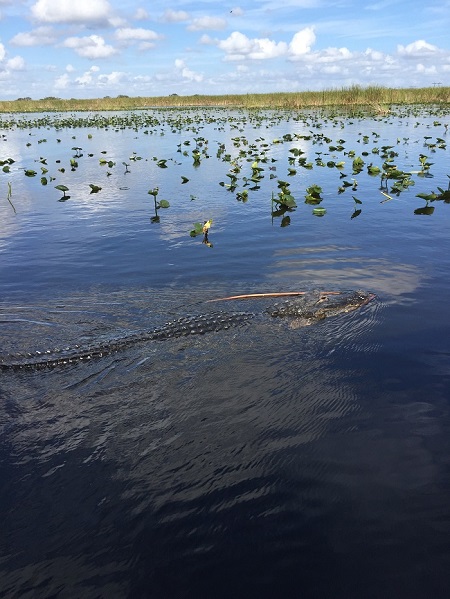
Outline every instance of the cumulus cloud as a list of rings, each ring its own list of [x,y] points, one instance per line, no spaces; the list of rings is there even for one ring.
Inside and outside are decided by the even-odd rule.
[[[81,86],[86,86],[91,84],[93,80],[93,75],[97,72],[99,71],[99,67],[93,65],[91,68],[80,76],[75,79],[75,83],[76,83]]]
[[[203,34],[199,40],[199,43],[205,45],[212,45],[216,43],[216,41],[207,34]]]
[[[163,17],[163,21],[170,23],[173,22],[180,22],[187,21],[189,18],[189,14],[186,12],[182,10],[176,11],[171,9],[167,9],[164,13]]]
[[[425,40],[417,40],[405,46],[399,45],[397,46],[397,50],[398,54],[402,56],[415,58],[419,57],[428,56],[431,54],[438,52],[438,48],[435,46],[426,42]]]
[[[149,15],[147,11],[143,8],[138,8],[135,13],[134,18],[136,20],[147,20],[149,17]]]
[[[385,56],[382,52],[374,50],[370,48],[369,48],[364,52],[365,56],[375,61],[380,61],[384,60]]]
[[[7,59],[7,53],[4,45],[0,42],[0,73],[6,77],[10,75],[14,71],[21,71],[25,70],[25,61],[21,56],[17,56]]]
[[[138,45],[138,49],[141,51],[145,51],[150,50],[155,48],[156,44],[152,42],[142,42]]]
[[[73,49],[78,55],[88,59],[107,58],[115,54],[118,51],[110,45],[106,44],[104,39],[101,36],[95,35],[80,37],[70,37],[65,40],[63,44],[66,47]]]
[[[119,84],[124,81],[127,77],[126,73],[117,71],[114,71],[108,74],[103,74],[98,77],[98,81],[103,85],[110,85],[115,86]]]
[[[8,69],[15,71],[20,71],[25,70],[25,63],[24,59],[20,56],[15,56],[7,61],[6,65]]]
[[[123,41],[144,41],[157,40],[161,38],[159,34],[152,30],[141,28],[121,28],[116,31],[115,36],[118,40]]]
[[[182,78],[192,82],[200,83],[203,79],[203,75],[199,73],[193,71],[187,67],[184,60],[180,59],[175,59],[175,67],[180,74],[181,74]]]
[[[68,73],[64,73],[55,79],[53,86],[55,90],[66,90],[72,87],[83,88],[98,88],[98,86],[116,88],[123,82],[128,80],[126,73],[115,71],[108,74],[99,74],[100,68],[97,66],[93,65],[90,69],[84,72],[81,76],[71,79]]]
[[[310,52],[312,47],[316,40],[316,36],[312,27],[307,27],[295,33],[290,42],[278,41],[272,40],[268,38],[250,38],[238,31],[232,32],[228,38],[216,42],[218,47],[225,52],[225,60],[231,61],[244,60],[265,60],[285,56],[291,60],[298,60]],[[200,40],[202,44],[211,43],[212,40],[203,38]]]
[[[70,83],[70,79],[69,75],[66,73],[62,75],[58,77],[57,77],[53,85],[54,89],[58,90],[62,90],[67,88],[68,87]]]
[[[225,19],[218,17],[211,17],[206,16],[193,19],[189,26],[186,28],[190,31],[213,30],[222,30],[226,28],[227,23]]]
[[[293,60],[304,55],[310,51],[316,40],[316,36],[312,27],[307,27],[295,33],[289,45],[289,53],[292,60]]]
[[[287,53],[288,49],[288,45],[284,42],[276,42],[266,38],[255,38],[251,39],[241,32],[233,31],[227,39],[218,42],[218,47],[224,51],[226,55],[226,60],[241,60],[246,59],[261,60],[281,56]]]
[[[435,75],[437,72],[436,66],[434,65],[428,67],[422,64],[423,63],[418,63],[416,66],[416,71],[419,73],[429,75]]]
[[[108,0],[39,0],[31,7],[31,14],[38,21],[50,23],[78,23],[86,25],[93,23],[106,22],[113,12]]]
[[[36,29],[28,32],[20,32],[13,37],[10,41],[11,44],[17,46],[29,46],[27,47],[42,45],[50,45],[55,43],[56,37],[50,27],[40,27]]]
[[[113,27],[116,28],[124,27],[128,24],[127,20],[121,17],[112,17],[108,19],[108,24]]]
[[[315,63],[320,64],[341,62],[344,61],[352,60],[356,57],[345,47],[337,48],[331,47],[315,53],[311,56]]]

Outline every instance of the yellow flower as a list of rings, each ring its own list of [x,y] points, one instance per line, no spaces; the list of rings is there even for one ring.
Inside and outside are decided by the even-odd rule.
[[[207,234],[212,224],[212,219],[208,219],[210,220],[205,221],[203,227],[203,233],[206,234]]]

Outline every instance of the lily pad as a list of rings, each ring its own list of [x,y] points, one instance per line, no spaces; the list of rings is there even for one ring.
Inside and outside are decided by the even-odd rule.
[[[322,217],[323,216],[326,214],[326,209],[322,207],[317,207],[313,209],[312,213],[313,215]]]

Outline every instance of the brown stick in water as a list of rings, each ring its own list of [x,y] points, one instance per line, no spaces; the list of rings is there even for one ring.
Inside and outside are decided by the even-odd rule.
[[[221,301],[225,301],[243,299],[252,299],[259,298],[274,297],[295,296],[304,295],[308,293],[307,291],[296,291],[292,292],[282,292],[262,293],[258,293],[239,295],[212,299],[205,302],[207,303]],[[325,291],[320,293],[321,296],[334,295],[338,295],[342,293],[338,291]]]

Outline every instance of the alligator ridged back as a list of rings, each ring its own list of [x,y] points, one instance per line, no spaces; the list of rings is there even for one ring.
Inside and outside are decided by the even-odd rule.
[[[16,370],[29,369],[49,368],[74,362],[84,361],[109,355],[124,349],[130,345],[155,340],[164,340],[192,335],[199,335],[209,332],[219,331],[243,325],[255,316],[255,313],[239,312],[230,313],[222,312],[216,312],[207,314],[182,317],[166,323],[162,326],[152,330],[144,331],[105,341],[90,347],[82,347],[76,346],[21,355],[0,357],[0,370],[12,369]],[[272,317],[287,317],[308,323],[317,322],[327,317],[352,311],[368,303],[375,296],[369,292],[359,291],[327,292],[312,291],[297,298],[275,305],[265,311]]]
[[[50,368],[67,364],[90,360],[113,354],[135,344],[156,340],[164,341],[173,338],[186,337],[192,335],[200,335],[210,332],[216,332],[234,327],[242,326],[256,315],[252,313],[239,312],[233,313],[216,312],[208,314],[182,317],[166,323],[160,327],[150,330],[136,333],[106,341],[97,345],[86,347],[75,346],[32,353],[11,355],[0,357],[0,370],[17,370]]]

